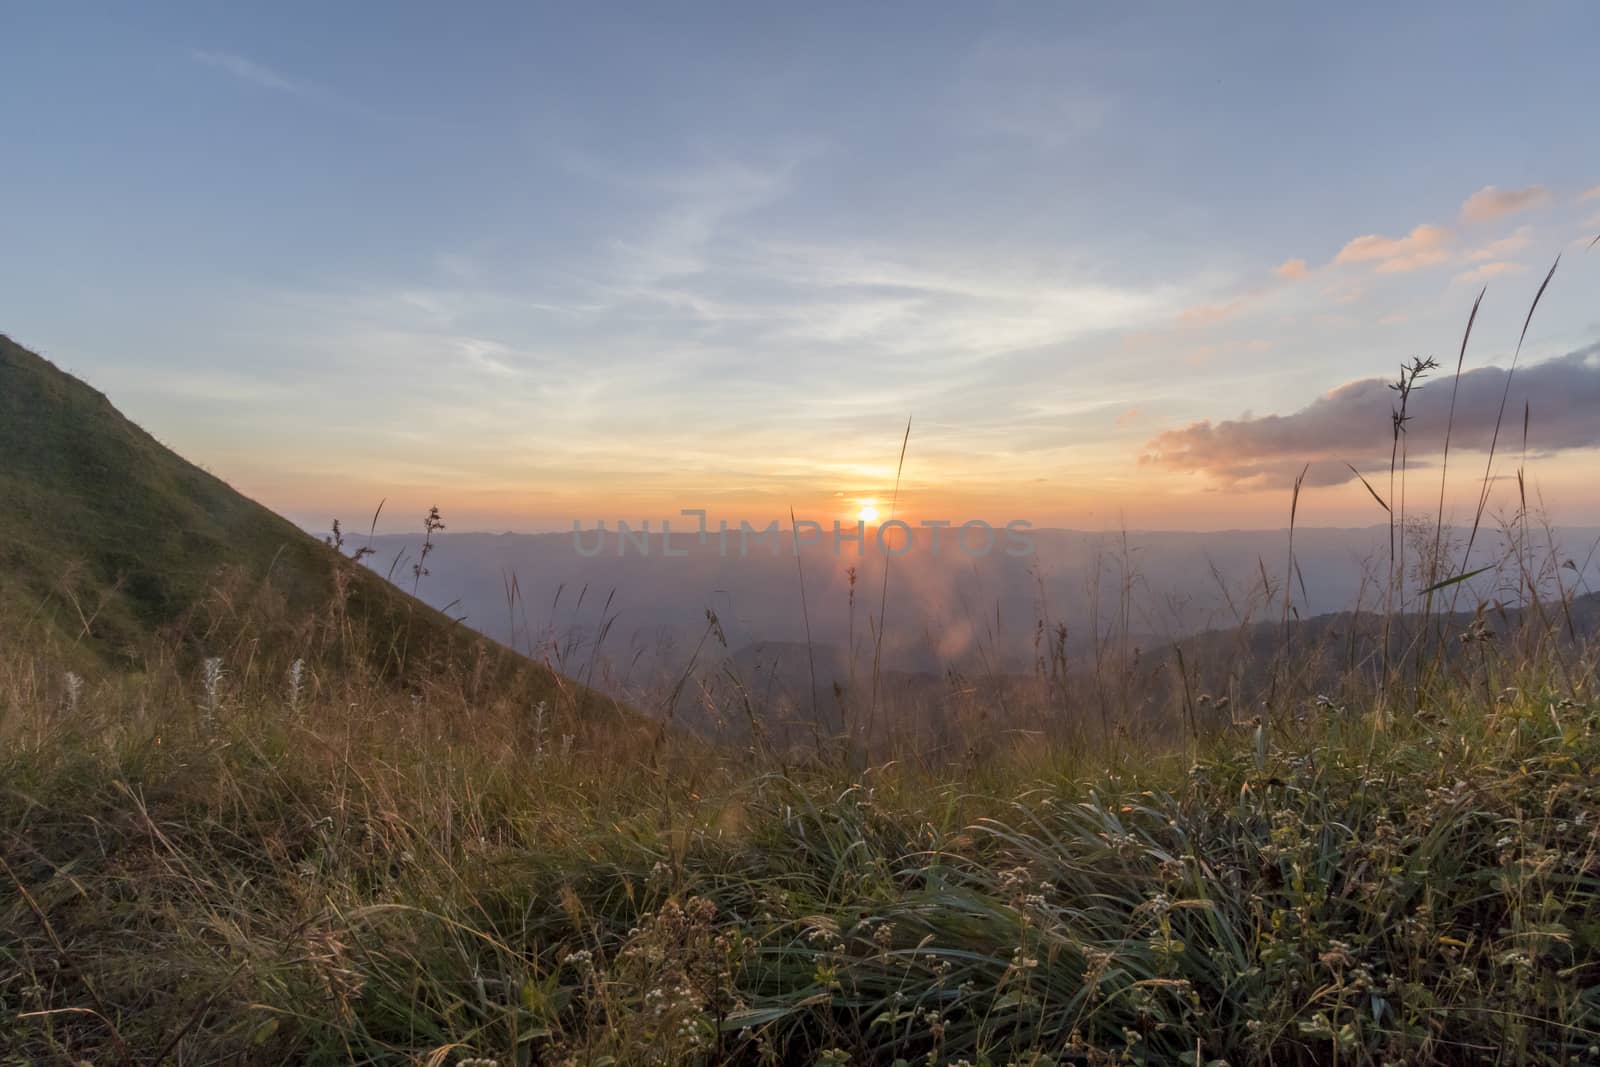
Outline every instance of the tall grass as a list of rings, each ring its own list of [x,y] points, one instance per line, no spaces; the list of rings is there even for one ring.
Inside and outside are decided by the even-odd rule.
[[[1216,1062],[1242,1063],[1575,1062],[1600,1038],[1600,809],[1593,774],[1600,752],[1592,652],[1577,681],[1548,662],[1505,663],[1490,694],[1468,687],[1433,692],[1420,713],[1387,724],[1328,702],[1296,706],[1241,733],[1207,734],[1189,755],[1086,755],[1033,740],[993,749],[980,766],[777,769],[671,736],[652,767],[641,750],[592,734],[556,753],[540,717],[505,696],[487,704],[441,688],[417,704],[382,687],[335,682],[310,701],[235,688],[210,728],[172,692],[181,680],[101,680],[69,708],[47,676],[7,663],[0,804],[0,1044],[27,1058],[217,1061],[593,1063],[850,1062]]]

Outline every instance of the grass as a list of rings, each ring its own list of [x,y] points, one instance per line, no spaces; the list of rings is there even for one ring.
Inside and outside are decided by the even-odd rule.
[[[194,705],[205,696],[116,678],[87,687],[69,712],[54,681],[7,664],[0,760],[0,1043],[16,1061],[107,1062],[626,1063],[960,1063],[1568,1063],[1592,1060],[1600,1028],[1600,723],[1591,659],[1581,681],[1525,663],[1496,678],[1498,696],[1451,686],[1383,729],[1373,717],[1314,702],[1247,731],[1214,736],[1195,755],[1108,757],[1030,743],[958,772],[891,763],[855,776],[839,766],[781,772],[675,739],[650,771],[643,740],[631,751],[608,734],[549,736],[544,716],[503,696],[489,706],[441,686],[419,708],[378,686],[333,687],[291,704],[287,690],[228,691],[209,733]]]
[[[0,334],[0,500],[0,621],[10,646],[24,646],[86,671],[110,667],[136,670],[166,655],[194,664],[213,655],[279,674],[296,657],[416,683],[445,665],[483,656],[486,670],[522,674],[554,701],[559,685],[549,672],[522,661],[328,550],[328,546],[172,452],[119,413],[104,395]],[[276,658],[258,665],[259,652]],[[341,654],[361,659],[334,663]],[[419,560],[415,578],[427,573]]]

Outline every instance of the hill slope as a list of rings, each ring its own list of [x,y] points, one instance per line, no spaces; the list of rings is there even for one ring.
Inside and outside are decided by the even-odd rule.
[[[362,660],[377,674],[406,681],[446,664],[469,663],[476,677],[518,675],[534,691],[576,693],[579,688],[415,600],[170,450],[123,416],[104,395],[0,334],[0,557],[0,628],[9,643],[51,648],[69,661],[141,665],[158,652],[193,657],[240,649],[256,657]]]

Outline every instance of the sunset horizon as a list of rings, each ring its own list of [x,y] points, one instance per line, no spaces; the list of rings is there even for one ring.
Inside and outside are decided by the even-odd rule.
[[[1294,478],[1307,463],[1303,521],[1347,527],[1383,520],[1351,468],[1388,477],[1392,380],[1411,357],[1435,357],[1407,443],[1413,479],[1437,481],[1461,340],[1479,292],[1485,294],[1464,357],[1446,510],[1470,517],[1496,418],[1508,424],[1491,475],[1512,478],[1528,410],[1527,475],[1556,521],[1600,524],[1586,472],[1600,459],[1600,435],[1582,405],[1600,400],[1600,327],[1589,310],[1600,275],[1600,160],[1583,138],[1583,64],[1544,63],[1537,78],[1479,79],[1509,48],[1564,53],[1581,36],[1487,9],[1407,11],[1379,35],[1317,15],[1265,17],[1231,40],[1196,13],[1124,18],[1080,10],[1038,11],[1029,28],[979,9],[900,27],[881,12],[847,35],[827,18],[770,14],[766,22],[558,20],[527,10],[495,29],[468,24],[436,51],[418,11],[396,12],[379,35],[339,12],[314,36],[245,13],[173,11],[126,34],[131,11],[17,12],[11,72],[70,86],[6,122],[39,150],[14,164],[1,286],[5,332],[93,382],[150,432],[303,526],[357,522],[387,499],[382,522],[396,531],[436,504],[462,529],[540,531],[616,515],[637,521],[700,506],[733,517],[843,514],[838,501],[892,497],[905,422],[912,422],[897,503],[906,514],[1098,529],[1284,527]],[[1526,314],[1557,255],[1563,258],[1517,351]],[[1394,170],[1427,128],[1426,165]],[[445,76],[436,92],[404,73],[416,68]],[[118,172],[90,198],[83,173]]]

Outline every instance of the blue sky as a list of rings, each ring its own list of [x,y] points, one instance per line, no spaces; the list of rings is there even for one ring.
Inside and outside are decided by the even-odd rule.
[[[657,515],[696,505],[766,515],[841,507],[888,490],[906,416],[915,418],[905,491],[927,511],[1019,514],[1066,526],[1279,524],[1285,486],[1156,447],[1199,421],[1300,412],[1327,391],[1426,353],[1451,361],[1476,291],[1489,286],[1467,367],[1507,362],[1529,300],[1557,252],[1566,256],[1521,358],[1538,363],[1600,341],[1600,256],[1580,244],[1600,230],[1600,150],[1592,135],[1600,9],[1573,2],[1523,11],[1475,5],[1177,8],[1161,13],[1076,5],[652,6],[596,12],[574,8],[311,5],[11,8],[0,44],[5,91],[0,329],[89,379],[158,437],[303,522],[361,512],[388,495],[402,516],[437,501],[465,527],[563,527],[576,515]],[[1550,492],[1573,516],[1597,517],[1580,471],[1596,457],[1582,432],[1547,450]],[[1316,505],[1329,523],[1373,520],[1361,490],[1329,484]],[[1305,459],[1369,458],[1359,439]]]

